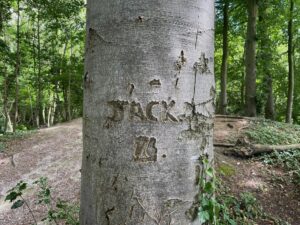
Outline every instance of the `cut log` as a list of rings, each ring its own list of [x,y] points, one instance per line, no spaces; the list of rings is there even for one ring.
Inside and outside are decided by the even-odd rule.
[[[226,155],[233,155],[241,157],[249,157],[265,153],[270,153],[276,151],[280,152],[283,151],[300,149],[300,143],[296,144],[284,145],[272,145],[252,144],[248,138],[246,137],[241,137],[237,140],[236,144],[224,143],[214,143],[214,147],[218,147],[229,148],[222,152]]]
[[[242,119],[254,121],[258,120],[261,118],[253,117],[248,117],[238,116],[222,115],[215,115],[215,118],[226,119]]]
[[[252,145],[254,155],[255,154],[267,153],[275,151],[284,151],[289,150],[300,149],[300,144],[281,145],[264,145],[254,144],[256,145]]]
[[[266,145],[254,144],[250,144],[248,145],[236,145],[235,147],[225,150],[224,153],[226,155],[233,155],[241,157],[250,157],[261,154],[266,153],[270,153],[276,151],[280,152],[290,150],[295,150],[300,149],[300,144],[282,145]]]

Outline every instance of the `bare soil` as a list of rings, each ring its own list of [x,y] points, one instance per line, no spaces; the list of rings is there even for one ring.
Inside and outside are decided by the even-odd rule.
[[[7,191],[14,186],[21,180],[31,183],[41,177],[48,177],[54,197],[58,197],[73,202],[79,202],[80,186],[80,176],[82,145],[82,121],[79,119],[68,123],[60,124],[51,128],[42,129],[26,138],[22,140],[18,140],[10,142],[5,154],[0,155],[0,225],[29,225],[33,223],[31,216],[26,208],[15,210],[10,209],[11,204],[3,201]],[[236,158],[222,154],[225,148],[216,147],[215,150],[215,161],[218,168],[222,167],[231,168],[232,172],[226,175],[219,175],[232,194],[237,196],[242,192],[250,192],[254,194],[266,212],[275,217],[278,217],[295,225],[300,225],[300,188],[294,184],[288,179],[282,179],[285,171],[279,168],[270,167],[257,160]],[[214,139],[215,143],[224,143],[233,144],[242,133],[249,125],[249,120],[244,118],[230,118],[216,117]],[[45,216],[46,209],[36,205],[33,197],[37,189],[32,186],[25,194],[25,196],[38,220]],[[263,224],[273,224],[271,223],[260,223]]]
[[[31,225],[33,221],[28,211],[25,207],[15,210],[10,210],[11,204],[4,201],[7,190],[15,186],[21,179],[29,184],[41,177],[47,177],[55,198],[59,198],[73,202],[79,202],[81,157],[82,149],[82,121],[79,119],[71,122],[62,124],[49,128],[39,130],[38,132],[22,140],[17,140],[10,143],[5,155],[0,158],[0,225]],[[45,215],[46,209],[35,204],[33,196],[36,190],[33,186],[25,193],[25,197],[28,201],[37,219],[42,219]],[[12,159],[12,152],[14,154]]]

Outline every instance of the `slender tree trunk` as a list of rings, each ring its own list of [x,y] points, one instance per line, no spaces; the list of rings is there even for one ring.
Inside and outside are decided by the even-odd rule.
[[[227,114],[227,77],[228,57],[229,53],[228,48],[228,40],[229,20],[228,10],[229,6],[229,2],[230,1],[226,0],[224,1],[223,14],[224,15],[223,22],[223,53],[222,57],[221,76],[221,84],[220,103],[220,107],[219,112],[222,114]]]
[[[68,108],[67,110],[68,106],[67,100],[68,102],[67,90],[65,89],[67,89],[65,85],[62,85],[63,93],[63,95],[64,103],[62,108],[63,112],[63,119],[66,121],[68,121],[68,113],[67,115]],[[60,70],[60,74],[62,77],[63,70],[63,66],[67,51],[69,40],[69,36],[67,32],[66,38],[66,42],[64,47],[63,54],[61,60]]]
[[[241,106],[244,107],[245,103],[244,99],[245,101],[245,73],[243,70],[242,74],[242,78],[240,90]]]
[[[244,110],[245,106],[245,79],[246,67],[245,67],[241,75],[242,75],[241,83],[240,92],[241,102],[241,106]],[[247,45],[245,41],[244,47],[243,56],[242,58],[245,65],[246,59],[245,61],[246,49]]]
[[[247,0],[248,20],[247,30],[246,45],[245,63],[246,67],[246,75],[245,79],[246,83],[245,98],[245,114],[250,117],[256,117],[256,27],[257,15],[258,9],[257,0]]]
[[[15,73],[15,97],[13,122],[13,132],[17,131],[16,130],[18,117],[18,113],[19,95],[19,81],[21,61],[20,58],[20,0],[17,0],[17,22],[16,41],[16,49],[17,47],[16,54]]]
[[[268,119],[275,120],[276,116],[275,109],[274,97],[273,92],[273,85],[272,76],[267,74],[266,80],[267,90],[267,99],[265,107],[265,118]]]
[[[294,0],[290,0],[290,12],[288,24],[288,62],[289,66],[288,79],[288,98],[287,103],[286,118],[286,122],[288,123],[292,123],[293,106],[294,88],[294,62],[293,43],[293,22],[294,4]]]
[[[267,2],[261,2],[259,10],[260,12],[259,20],[260,44],[260,62],[262,65],[262,71],[264,75],[264,88],[266,93],[265,110],[265,118],[268,119],[275,120],[276,115],[275,114],[275,108],[273,90],[273,84],[272,73],[271,69],[273,58],[272,53],[272,43],[270,39],[269,26],[270,23],[268,15],[268,11],[269,3]]]
[[[53,107],[49,106],[47,114],[47,127],[50,127],[51,126],[51,122],[52,108]]]
[[[30,121],[29,122],[34,125],[33,122],[34,124],[33,120],[34,122],[34,116],[33,107],[32,100],[31,91],[29,87],[27,88],[28,90],[29,96],[30,110]]]
[[[83,129],[84,145],[82,176],[80,224],[85,225],[123,224],[134,225],[164,225],[168,224],[199,225],[201,221],[197,218],[200,198],[199,177],[202,166],[200,159],[207,154],[212,157],[212,134],[214,107],[214,95],[215,91],[213,70],[214,44],[214,0],[168,1],[144,1],[143,4],[138,0],[123,1],[99,0],[88,0],[88,10],[86,58],[84,82],[84,125]]]
[[[52,108],[51,114],[50,117],[50,125],[51,127],[54,123],[54,121],[56,113],[56,99],[53,99],[53,104],[51,108]]]
[[[38,10],[37,21],[37,65],[37,87],[36,106],[36,124],[39,129],[40,125],[40,118],[42,107],[42,99],[41,74],[41,47],[40,28],[40,14]]]
[[[42,119],[44,126],[46,123],[46,107],[44,104],[42,107]]]
[[[73,60],[72,62],[73,54],[73,46],[71,41],[70,54],[70,61],[71,65],[69,70],[68,71],[68,84],[67,101],[68,105],[67,108],[68,116],[68,120],[69,122],[72,118],[71,107],[71,80],[72,70],[73,72],[72,68],[72,64]]]
[[[4,127],[4,133],[8,132],[12,132],[13,130],[13,128],[11,122],[10,115],[10,111],[8,105],[8,80],[7,69],[5,65],[4,67],[4,72],[3,70],[4,75],[3,92],[3,109],[5,118]]]

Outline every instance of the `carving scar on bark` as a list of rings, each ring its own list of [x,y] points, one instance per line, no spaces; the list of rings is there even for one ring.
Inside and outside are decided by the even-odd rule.
[[[140,136],[135,139],[135,140],[134,154],[133,155],[134,161],[145,162],[153,162],[157,161],[157,149],[155,145],[156,145],[156,139],[153,137]]]

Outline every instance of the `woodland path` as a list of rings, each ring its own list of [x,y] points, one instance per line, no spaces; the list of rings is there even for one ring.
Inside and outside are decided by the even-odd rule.
[[[10,210],[11,203],[4,203],[4,198],[8,190],[16,185],[21,179],[29,184],[41,177],[47,177],[53,193],[55,197],[70,201],[78,201],[80,189],[80,174],[82,146],[82,120],[78,119],[67,123],[59,124],[53,127],[42,129],[26,138],[22,140],[18,140],[11,143],[6,151],[10,155],[14,153],[12,163],[12,157],[2,156],[0,159],[0,225],[28,225],[33,222],[26,208],[15,210]],[[25,193],[25,199],[31,199],[30,204],[35,214],[40,219],[45,209],[36,205],[33,201],[32,196],[36,189],[32,188]]]

